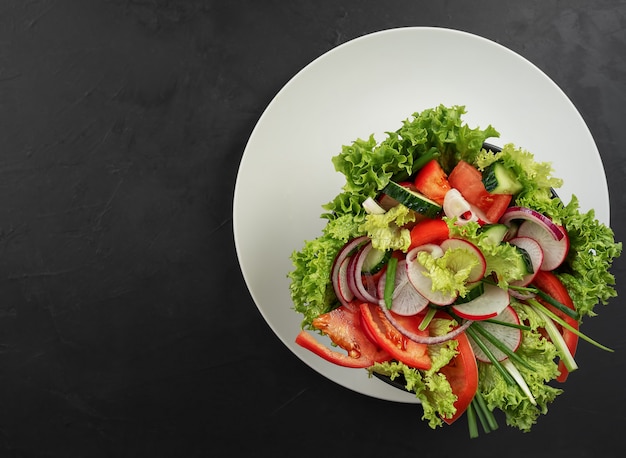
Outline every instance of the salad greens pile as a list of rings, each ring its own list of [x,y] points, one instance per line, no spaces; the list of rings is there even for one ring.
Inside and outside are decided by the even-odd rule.
[[[582,212],[576,195],[566,204],[553,191],[562,185],[562,180],[553,177],[551,164],[537,162],[532,154],[511,144],[504,145],[500,152],[487,151],[482,147],[488,138],[500,136],[491,125],[484,129],[468,127],[462,120],[464,106],[440,106],[413,114],[398,130],[386,133],[386,138],[379,143],[371,136],[346,145],[332,160],[336,170],[345,176],[346,182],[339,195],[321,207],[327,223],[319,237],[305,242],[301,250],[293,252],[291,258],[294,268],[288,275],[294,310],[303,316],[302,329],[316,331],[312,324],[316,318],[341,306],[331,283],[331,268],[338,252],[350,239],[367,234],[382,249],[407,249],[411,236],[403,226],[414,218],[401,204],[382,215],[368,215],[363,206],[365,199],[377,197],[390,181],[399,182],[411,176],[434,157],[448,174],[461,159],[482,171],[495,161],[501,161],[514,172],[524,189],[514,197],[515,204],[537,210],[565,228],[570,238],[569,254],[562,266],[554,272],[567,288],[581,318],[596,315],[596,304],[606,305],[616,294],[614,276],[609,272],[613,262],[621,254],[622,244],[615,241],[613,230],[596,219],[593,210]],[[524,303],[511,299],[511,305],[527,325],[518,354],[532,364],[533,370],[523,367],[519,369],[534,395],[537,404],[532,403],[519,390],[507,383],[492,364],[479,362],[479,391],[489,410],[503,410],[508,425],[527,432],[563,389],[549,384],[558,374],[555,346],[539,332],[545,319]],[[415,369],[396,361],[376,363],[368,371],[406,379],[408,390],[415,392],[423,406],[425,418],[432,428],[442,425],[441,417],[453,411],[454,396],[449,383],[438,371],[454,357],[456,340],[428,346],[433,365],[429,371]],[[497,278],[502,282],[515,278],[516,272],[506,274],[508,253],[500,246],[487,247],[476,222],[461,226],[449,225],[451,230],[474,242],[485,252],[489,268],[500,273]],[[441,319],[441,326],[450,326],[450,322]]]

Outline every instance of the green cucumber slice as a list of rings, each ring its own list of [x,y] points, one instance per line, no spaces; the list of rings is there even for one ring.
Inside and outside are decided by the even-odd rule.
[[[494,245],[498,245],[503,241],[509,230],[509,227],[504,224],[488,224],[481,227],[481,234],[486,234],[485,240],[490,243]]]
[[[506,167],[502,162],[496,161],[485,168],[482,174],[482,180],[486,190],[491,193],[496,194],[509,194],[514,195],[521,191],[523,187],[512,170]]]
[[[380,271],[387,263],[392,254],[392,250],[382,250],[375,248],[371,248],[368,254],[367,254],[363,263],[362,270],[365,273],[374,274]]]
[[[383,193],[394,199],[408,208],[427,217],[434,217],[441,212],[442,206],[428,198],[419,192],[408,189],[397,183],[390,181],[387,186],[383,189]]]

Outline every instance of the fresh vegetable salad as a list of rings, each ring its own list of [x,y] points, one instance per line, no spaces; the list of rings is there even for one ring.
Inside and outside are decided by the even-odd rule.
[[[487,432],[499,427],[494,411],[502,411],[508,425],[527,432],[563,390],[563,381],[577,368],[575,353],[580,339],[605,351],[613,351],[580,331],[583,319],[597,315],[596,305],[605,305],[617,294],[610,268],[623,249],[610,228],[596,220],[593,210],[582,213],[575,195],[567,204],[557,194],[562,181],[552,175],[552,164],[536,161],[531,153],[508,143],[499,148],[485,142],[500,135],[492,126],[471,129],[462,120],[464,106],[440,106],[415,114],[378,144],[372,136],[354,141],[332,159],[335,169],[346,176],[342,192],[322,207],[327,223],[321,235],[291,255],[294,269],[288,274],[294,309],[303,316],[302,328],[295,342],[334,364],[364,370],[364,376],[376,376],[416,394],[422,405],[424,418],[432,428],[452,423],[465,414],[473,438],[481,427]]]

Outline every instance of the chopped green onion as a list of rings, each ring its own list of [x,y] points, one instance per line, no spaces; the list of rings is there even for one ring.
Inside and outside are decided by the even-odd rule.
[[[535,313],[545,322],[544,327],[548,334],[552,342],[557,349],[560,355],[562,361],[569,372],[572,372],[578,368],[573,356],[564,340],[563,336],[556,326],[555,322],[546,314],[547,308],[544,307],[536,301],[532,301],[538,304],[535,308]]]
[[[471,439],[477,438],[479,435],[478,428],[476,420],[476,416],[477,412],[474,409],[473,405],[473,401],[469,405],[466,412],[467,412],[468,423],[469,435]]]
[[[485,415],[487,422],[489,426],[490,430],[494,430],[498,429],[498,425],[494,415],[492,411],[488,408],[484,400],[484,399],[479,391],[477,391],[474,398],[477,400],[478,405],[482,411]]]
[[[426,330],[434,317],[437,311],[437,309],[433,307],[429,307],[425,315],[420,323],[418,327],[419,330],[422,331]]]
[[[519,329],[525,331],[531,331],[532,329],[530,326],[514,323],[499,320],[491,318],[483,320],[482,321],[500,325]]]
[[[525,367],[530,370],[536,370],[530,364],[507,346],[490,332],[478,323],[476,323],[471,326],[474,328],[490,343],[509,357]]]
[[[391,309],[393,300],[392,298],[395,286],[396,268],[397,268],[398,260],[396,257],[391,257],[388,262],[385,282],[384,289],[384,302],[388,309]]]
[[[510,359],[507,359],[502,362],[503,365],[517,382],[519,386],[532,404],[537,406],[537,403],[528,385],[522,375],[514,364]]]
[[[541,290],[537,289],[536,293],[543,299],[568,316],[576,320],[580,320],[580,316],[578,312],[563,304],[557,301],[553,298]]]
[[[504,368],[493,354],[492,352],[485,344],[477,334],[476,330],[471,325],[465,330],[472,339],[481,349],[489,359],[494,366],[503,377],[508,384],[512,385],[516,385],[516,383],[509,372]]]
[[[488,422],[485,414],[480,405],[478,405],[476,398],[473,398],[471,403],[469,407],[471,407],[480,422],[481,426],[482,426],[485,433],[490,433],[491,429]]]
[[[601,344],[593,339],[587,336],[567,323],[566,321],[550,310],[542,304],[535,300],[529,300],[528,302],[532,304],[534,307],[542,312],[554,321],[563,327],[575,334],[582,339],[595,346],[606,351],[610,352],[614,352],[614,350]]]

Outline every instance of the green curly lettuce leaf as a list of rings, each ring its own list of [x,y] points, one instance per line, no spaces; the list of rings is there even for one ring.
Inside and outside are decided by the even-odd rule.
[[[364,215],[364,211],[361,204],[368,197],[374,198],[391,180],[401,181],[415,173],[425,158],[436,157],[448,173],[460,159],[472,162],[482,149],[483,142],[488,138],[500,135],[491,125],[484,129],[470,127],[461,120],[466,108],[462,106],[447,107],[441,105],[412,115],[412,119],[405,120],[400,128],[394,132],[387,132],[387,137],[378,144],[372,134],[366,139],[357,139],[352,144],[343,146],[341,152],[331,159],[337,172],[343,173],[346,180],[341,193],[322,207],[327,211],[322,217],[333,219],[344,214]]]
[[[521,268],[522,264],[520,261],[522,255],[517,248],[507,243],[495,244],[489,240],[488,234],[481,231],[481,226],[475,222],[469,222],[463,225],[458,225],[454,224],[454,219],[444,218],[448,224],[451,237],[458,237],[469,241],[476,245],[484,255],[486,263],[486,270],[485,275],[493,273],[497,277],[498,286],[506,289],[509,283],[515,280],[521,279],[525,273]]]
[[[290,281],[290,293],[295,311],[303,315],[302,327],[306,329],[312,329],[311,321],[320,315],[328,312],[337,307],[339,303],[334,291],[331,280],[331,271],[335,257],[348,240],[364,234],[358,230],[363,218],[356,218],[350,215],[343,216],[327,223],[321,236],[313,240],[306,241],[301,250],[293,252],[290,258],[294,267],[288,274]]]
[[[401,250],[406,252],[411,242],[410,231],[402,226],[415,221],[415,214],[405,206],[400,204],[381,214],[369,214],[365,216],[364,221],[359,227],[359,231],[366,233],[372,241],[372,246],[377,249],[382,250]]]

